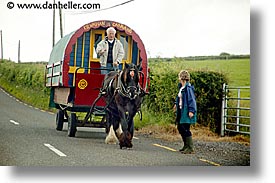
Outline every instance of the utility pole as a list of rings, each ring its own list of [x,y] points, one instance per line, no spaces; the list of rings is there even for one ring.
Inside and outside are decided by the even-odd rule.
[[[63,32],[62,19],[62,10],[63,9],[59,8],[59,12],[60,24],[60,33],[62,39],[63,37]]]
[[[2,30],[0,31],[1,37],[1,60],[3,60],[3,43]]]
[[[53,42],[52,47],[54,47],[55,43],[55,8],[53,8]],[[54,4],[55,4],[55,0],[54,0]]]
[[[18,63],[22,62],[20,60],[20,41],[19,39],[18,48]]]

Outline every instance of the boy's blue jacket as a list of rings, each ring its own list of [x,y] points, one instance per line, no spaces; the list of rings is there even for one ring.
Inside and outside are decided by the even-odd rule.
[[[179,108],[179,98],[177,94],[176,100],[177,112],[177,116],[176,121],[181,124],[184,123],[195,124],[197,120],[197,109],[196,100],[194,92],[194,86],[190,86],[192,85],[188,82],[186,82],[185,87],[182,91],[182,109]],[[189,112],[191,112],[195,115],[191,118],[189,116]],[[182,86],[181,83],[180,82],[178,86],[179,90]]]

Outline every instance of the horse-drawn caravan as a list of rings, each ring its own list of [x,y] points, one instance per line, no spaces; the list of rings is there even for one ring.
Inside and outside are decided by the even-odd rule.
[[[68,121],[68,136],[74,137],[78,127],[105,127],[108,134],[114,130],[117,137],[120,143],[120,147],[132,147],[131,140],[133,137],[133,117],[140,109],[141,102],[144,95],[148,92],[149,78],[147,56],[143,43],[135,31],[123,24],[117,22],[106,20],[102,20],[89,23],[62,38],[55,45],[52,50],[49,61],[46,67],[46,86],[51,88],[50,103],[50,107],[54,107],[58,109],[56,116],[56,129],[60,131],[63,129],[63,123]],[[107,27],[114,27],[116,30],[116,38],[122,43],[125,54],[119,67],[120,72],[113,71],[106,75],[101,74],[100,59],[96,52],[97,44],[105,38]],[[119,134],[119,127],[123,128]]]

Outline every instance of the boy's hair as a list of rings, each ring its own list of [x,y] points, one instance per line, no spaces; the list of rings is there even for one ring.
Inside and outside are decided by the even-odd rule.
[[[178,76],[180,80],[184,80],[189,81],[190,80],[190,76],[189,72],[185,70],[181,70],[179,74],[178,75]]]

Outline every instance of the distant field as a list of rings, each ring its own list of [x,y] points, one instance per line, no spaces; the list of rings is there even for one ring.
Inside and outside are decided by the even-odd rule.
[[[224,73],[228,76],[229,80],[229,85],[232,86],[250,86],[250,59],[245,59],[223,60],[218,60],[190,61],[186,61],[174,58],[172,61],[166,62],[165,60],[161,61],[157,61],[154,59],[149,60],[150,67],[152,72],[161,73],[168,69],[179,70],[184,69],[192,71],[193,70],[205,70],[216,71]]]
[[[165,72],[167,70],[176,70],[181,71],[179,70],[185,69],[189,71],[196,70],[200,70],[217,71],[226,74],[229,80],[228,86],[250,86],[250,59],[243,59],[221,60],[206,60],[200,61],[202,60],[187,61],[175,58],[173,58],[172,61],[168,61],[164,59],[150,59],[149,61],[151,72],[157,74]],[[246,90],[240,95],[243,97],[250,97],[250,91]]]

